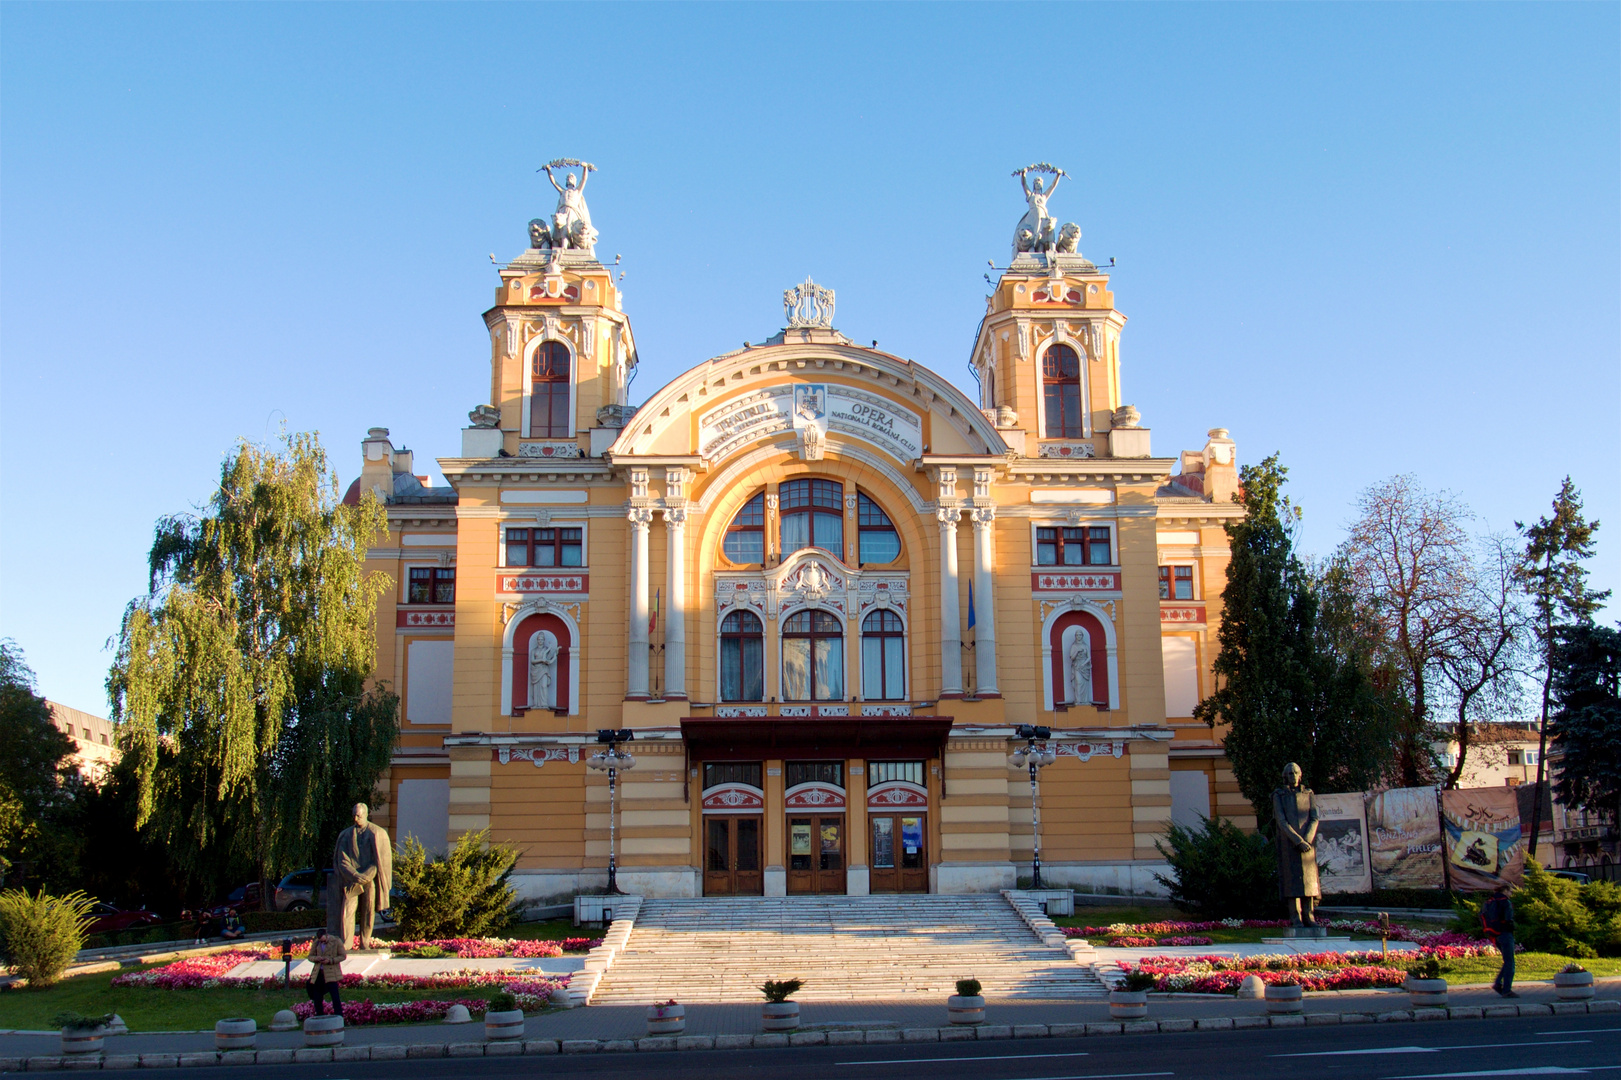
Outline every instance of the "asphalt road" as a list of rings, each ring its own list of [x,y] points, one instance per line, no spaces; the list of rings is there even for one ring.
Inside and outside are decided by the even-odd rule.
[[[1266,1080],[1442,1080],[1446,1078],[1621,1074],[1621,1020],[1608,1015],[1199,1032],[1129,1036],[747,1050],[415,1060],[391,1062],[230,1068],[229,1076],[321,1080],[488,1078],[576,1077],[609,1080],[652,1077],[688,1080],[886,1080],[921,1077],[930,1080]],[[196,1080],[213,1072],[145,1069],[123,1075],[142,1080]]]

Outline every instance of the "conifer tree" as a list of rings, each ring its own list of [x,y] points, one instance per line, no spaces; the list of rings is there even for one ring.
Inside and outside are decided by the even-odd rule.
[[[1560,629],[1556,646],[1548,733],[1560,758],[1555,788],[1562,804],[1614,815],[1621,822],[1621,633],[1614,628],[1592,625],[1576,625]]]
[[[1244,519],[1226,526],[1231,549],[1219,636],[1220,649],[1213,665],[1220,686],[1194,713],[1210,725],[1228,724],[1224,747],[1240,787],[1263,827],[1271,823],[1271,792],[1279,783],[1284,763],[1300,763],[1310,785],[1319,790],[1355,790],[1368,785],[1388,770],[1392,729],[1388,695],[1381,693],[1371,677],[1376,641],[1369,638],[1344,581],[1344,567],[1331,567],[1318,583],[1295,554],[1291,528],[1301,514],[1281,492],[1287,472],[1275,454],[1257,465],[1242,468],[1240,499],[1247,509]],[[1323,595],[1329,598],[1329,618],[1320,618]]]
[[[1562,625],[1591,626],[1594,613],[1610,595],[1609,590],[1589,592],[1586,586],[1587,570],[1583,563],[1592,556],[1599,521],[1585,522],[1580,494],[1567,475],[1552,504],[1552,514],[1529,526],[1517,521],[1516,526],[1526,538],[1526,545],[1518,576],[1533,605],[1537,635],[1542,648],[1544,672],[1535,794],[1529,843],[1533,850],[1538,841],[1541,819],[1549,718],[1555,673],[1555,652]]]
[[[311,862],[323,844],[329,844],[355,801],[368,801],[398,735],[397,698],[384,687],[367,687],[376,659],[375,615],[388,575],[363,571],[368,548],[386,532],[386,512],[370,493],[356,506],[340,505],[335,477],[314,434],[285,436],[280,451],[243,443],[223,463],[218,489],[201,517],[175,515],[159,521],[149,559],[149,593],[127,607],[107,684],[115,718],[122,720],[124,752],[136,781],[137,825],[161,835],[183,871],[199,886],[230,868],[256,870],[261,879]]]

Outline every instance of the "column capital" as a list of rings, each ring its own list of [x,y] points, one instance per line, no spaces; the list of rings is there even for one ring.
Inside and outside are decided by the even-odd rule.
[[[655,510],[649,507],[631,507],[627,514],[627,518],[634,527],[643,530],[649,529]]]
[[[996,513],[995,507],[991,506],[974,507],[971,512],[971,517],[976,529],[985,529],[992,525],[995,519]]]
[[[955,528],[959,521],[962,508],[958,506],[940,506],[936,512],[937,520],[941,526]]]
[[[666,527],[672,530],[684,527],[688,516],[688,509],[684,506],[677,507],[666,507],[662,510]]]

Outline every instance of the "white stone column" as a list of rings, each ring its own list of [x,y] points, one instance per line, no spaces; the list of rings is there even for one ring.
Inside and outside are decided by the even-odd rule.
[[[666,584],[665,651],[664,694],[665,698],[685,698],[685,630],[684,607],[685,596],[684,577],[684,529],[687,513],[684,507],[664,509],[668,551]]]
[[[649,554],[649,532],[654,510],[644,507],[633,507],[627,514],[632,530],[632,551],[630,592],[628,674],[627,698],[646,698],[649,694],[649,623],[650,609]]]
[[[960,511],[957,506],[939,507],[937,514],[940,530],[941,557],[940,608],[942,631],[942,695],[960,695],[962,691],[960,614],[958,591],[957,529]]]
[[[976,641],[976,695],[998,694],[997,679],[995,617],[993,580],[995,507],[975,507],[971,514],[974,532],[974,602]]]

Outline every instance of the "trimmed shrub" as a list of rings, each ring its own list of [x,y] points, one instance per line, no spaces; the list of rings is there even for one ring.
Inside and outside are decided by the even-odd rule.
[[[409,940],[491,936],[509,925],[515,918],[514,893],[509,880],[518,853],[507,844],[488,845],[488,829],[463,835],[443,858],[431,860],[421,844],[409,836],[398,846],[394,866],[394,880],[404,895],[395,905],[400,937]]]
[[[776,981],[768,980],[759,988],[768,1003],[778,1004],[785,1003],[806,984],[798,978],[786,980]]]
[[[1278,884],[1276,862],[1272,843],[1262,834],[1248,835],[1224,818],[1204,818],[1202,827],[1195,829],[1171,824],[1164,840],[1155,845],[1169,863],[1173,877],[1154,876],[1167,890],[1176,907],[1207,919],[1246,918],[1276,915],[1278,908]]]
[[[1517,927],[1516,940],[1528,949],[1584,958],[1606,955],[1621,955],[1621,890],[1611,883],[1601,882],[1584,885],[1548,874],[1536,860],[1528,857],[1523,883],[1513,894]]]
[[[73,961],[82,946],[94,901],[81,892],[49,897],[42,889],[35,897],[22,890],[8,890],[0,894],[0,955],[15,974],[27,979],[29,987],[45,987],[54,984]]]
[[[957,980],[955,984],[958,995],[964,997],[975,997],[980,995],[982,986],[979,980],[970,978]]]

